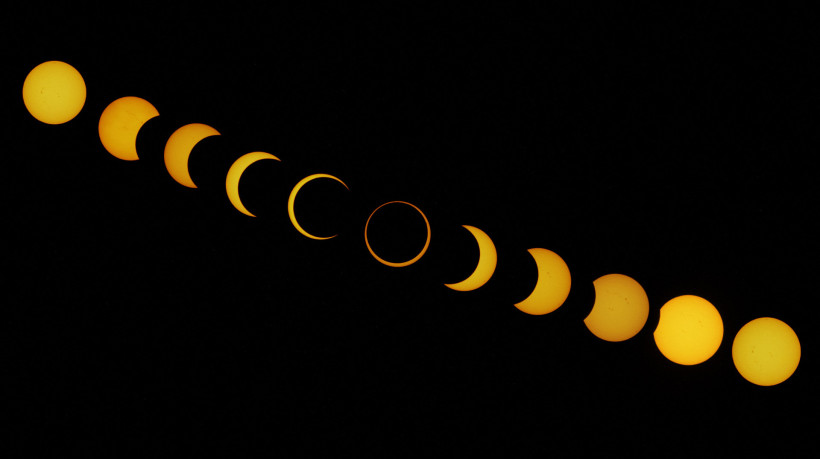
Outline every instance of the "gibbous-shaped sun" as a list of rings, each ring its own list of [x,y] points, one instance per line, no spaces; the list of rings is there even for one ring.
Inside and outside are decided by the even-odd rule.
[[[157,109],[151,104],[143,99],[136,97],[128,96],[117,99],[107,106],[101,115],[98,128],[100,139],[105,149],[114,156],[122,160],[133,161],[139,159],[136,148],[136,138],[139,131],[147,121],[159,115]]]
[[[716,308],[708,301],[700,297],[692,295],[684,295],[672,299],[661,307],[659,323],[654,333],[654,339],[659,350],[667,358],[673,362],[683,365],[694,365],[704,362],[714,355],[720,346],[724,332],[722,319]]]
[[[589,314],[584,320],[585,325],[595,336],[605,341],[618,342],[632,338],[643,328],[648,318],[649,310],[649,303],[647,295],[641,285],[630,277],[620,274],[607,274],[593,281],[595,293],[595,301],[592,309]]]
[[[78,115],[84,106],[86,98],[86,87],[83,77],[73,66],[61,61],[49,61],[38,65],[28,74],[24,82],[22,94],[25,106],[31,115],[36,119],[47,124],[60,124],[70,121]]]
[[[742,377],[756,385],[765,386],[771,386],[779,384],[788,379],[797,369],[801,355],[801,347],[797,335],[789,325],[775,318],[763,317],[749,322],[740,329],[734,339],[732,350],[732,355],[735,366]]]

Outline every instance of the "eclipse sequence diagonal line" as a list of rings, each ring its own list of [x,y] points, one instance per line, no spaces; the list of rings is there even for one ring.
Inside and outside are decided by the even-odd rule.
[[[653,334],[657,347],[666,358],[681,365],[695,365],[710,359],[720,347],[724,334],[723,321],[716,307],[705,299],[692,295],[683,295],[670,300],[661,307],[659,323]],[[800,358],[800,342],[791,327],[777,319],[762,316],[746,324],[737,332],[731,351],[736,370],[747,380],[760,386],[772,386],[787,380],[797,368]],[[425,255],[431,240],[431,224],[421,209],[406,201],[388,201],[373,210],[364,225],[365,246],[375,260],[387,266],[399,268],[412,265]],[[591,313],[584,319],[586,327],[598,338],[614,342],[632,338],[643,328],[648,318],[649,304],[645,291],[637,281],[622,274],[609,274],[593,281],[596,297]],[[47,124],[63,124],[73,119],[84,107],[86,96],[85,80],[74,67],[59,61],[48,61],[32,69],[23,84],[23,100],[28,111],[36,119]],[[413,257],[404,261],[389,261],[377,255],[369,241],[368,230],[372,218],[380,209],[393,204],[407,205],[419,213],[425,222],[426,238],[423,248]],[[111,155],[126,161],[139,160],[135,139],[143,124],[160,114],[151,103],[138,97],[126,96],[111,102],[100,115],[99,134],[102,145]],[[543,315],[555,311],[567,300],[572,279],[566,263],[558,254],[543,248],[533,248],[528,251],[536,262],[538,277],[531,294],[514,306],[526,314]],[[204,124],[194,123],[180,127],[166,141],[164,153],[165,166],[172,178],[183,186],[197,188],[188,171],[188,158],[196,144],[207,137],[221,135],[215,128]],[[455,291],[472,291],[480,288],[492,278],[497,265],[497,250],[492,240],[484,231],[472,226],[462,225],[477,241],[479,257],[475,270],[463,281],[444,285]],[[239,196],[239,183],[243,172],[253,163],[266,159],[281,160],[272,153],[254,151],[239,157],[228,170],[225,181],[226,193],[233,206],[248,217],[255,217],[243,204]],[[296,219],[294,208],[298,191],[312,180],[323,178],[334,180],[350,190],[344,180],[328,174],[312,174],[302,179],[293,187],[288,200],[288,215],[295,229],[304,236],[316,240],[330,239],[336,236],[316,236],[305,230]]]

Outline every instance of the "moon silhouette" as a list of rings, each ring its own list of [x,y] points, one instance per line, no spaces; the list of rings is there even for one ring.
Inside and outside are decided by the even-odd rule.
[[[683,365],[693,365],[701,363],[709,359],[718,350],[723,338],[723,322],[716,308],[708,301],[700,297],[692,295],[684,295],[672,299],[661,307],[659,323],[654,333],[654,339],[658,348],[665,357],[673,362]]]
[[[450,284],[443,284],[447,287],[457,291],[471,291],[479,288],[488,282],[494,273],[497,263],[497,251],[491,239],[486,233],[479,229],[472,226],[461,225],[471,233],[476,240],[479,247],[479,260],[473,273],[461,282]]]
[[[533,315],[542,315],[552,312],[560,307],[568,297],[571,286],[571,275],[568,267],[562,258],[552,251],[540,247],[527,250],[535,260],[538,272],[536,284],[530,295],[524,300],[514,305],[521,311]]]
[[[165,164],[168,171],[174,180],[183,185],[190,188],[197,188],[190,176],[188,168],[188,159],[194,146],[204,138],[221,134],[213,128],[207,125],[198,123],[194,123],[183,126],[175,131],[169,138],[165,146],[164,155]]]
[[[429,246],[431,238],[431,231],[429,221],[423,212],[417,207],[410,203],[402,201],[390,201],[379,206],[371,213],[366,222],[364,232],[364,237],[366,246],[371,255],[378,261],[383,264],[392,267],[405,267],[411,265],[419,260],[426,252]],[[383,259],[377,255],[369,244],[368,235],[368,226],[371,219],[378,210],[387,205],[396,203],[405,204],[415,209],[422,217],[424,219],[427,231],[427,237],[424,245],[420,252],[414,257],[409,260],[402,262],[391,262]]]
[[[226,179],[226,191],[229,199],[233,206],[242,213],[251,217],[255,217],[255,215],[248,211],[241,201],[238,190],[239,183],[242,174],[251,164],[264,159],[271,159],[279,161],[281,160],[270,153],[262,152],[251,152],[242,156],[235,161],[229,169]]]
[[[761,386],[771,386],[779,384],[790,378],[797,368],[800,360],[801,348],[799,340],[793,329],[783,321],[769,317],[762,317],[745,324],[737,333],[733,342],[732,351],[732,357],[736,368],[742,377],[751,383]]]
[[[641,285],[629,276],[618,274],[607,274],[593,281],[595,291],[595,301],[589,314],[584,320],[585,326],[597,337],[605,341],[616,342],[624,341],[633,337],[643,328],[648,318],[649,310],[649,303],[647,295]]]
[[[159,115],[157,109],[151,104],[145,100],[137,97],[127,96],[115,100],[105,108],[100,118],[98,128],[100,139],[105,149],[115,157],[123,160],[134,161],[139,159],[136,147],[136,138],[139,131],[147,121]]]
[[[290,219],[296,230],[305,236],[317,240],[326,240],[334,237],[337,235],[322,237],[313,235],[304,230],[298,222],[295,215],[294,207],[296,196],[300,189],[307,183],[312,180],[320,178],[329,178],[337,181],[342,184],[345,188],[349,190],[346,184],[341,180],[334,176],[327,174],[313,174],[302,179],[296,184],[290,194],[288,202],[288,212]]]
[[[22,92],[23,101],[30,114],[36,119],[47,124],[62,124],[71,120],[79,114],[85,103],[87,91],[83,77],[73,66],[61,61],[47,61],[38,65],[31,70],[24,81]]]

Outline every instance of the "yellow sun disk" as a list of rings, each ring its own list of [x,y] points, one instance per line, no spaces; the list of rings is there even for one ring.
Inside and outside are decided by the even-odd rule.
[[[367,249],[374,258],[381,263],[391,267],[406,267],[418,261],[426,252],[429,246],[431,238],[431,230],[429,222],[423,212],[416,206],[407,202],[401,201],[392,201],[383,204],[376,208],[367,219],[364,231],[364,237]],[[368,238],[368,227],[371,219],[378,210],[387,205],[396,203],[405,204],[417,210],[424,220],[427,231],[427,237],[424,246],[419,253],[411,259],[404,262],[390,262],[379,257],[370,246]]]
[[[317,240],[326,240],[335,237],[336,235],[325,237],[314,236],[303,229],[296,219],[294,207],[297,193],[305,184],[312,180],[319,178],[329,178],[337,181],[349,190],[346,184],[341,180],[334,176],[327,174],[313,174],[302,179],[296,184],[290,194],[288,202],[288,212],[290,219],[296,230],[305,236]]]
[[[624,341],[633,337],[643,328],[648,318],[649,308],[649,303],[647,295],[639,283],[630,277],[620,274],[608,274],[593,281],[595,293],[595,301],[592,309],[589,314],[584,320],[585,325],[598,338],[612,342]]]
[[[658,325],[654,333],[654,339],[659,350],[667,358],[673,362],[683,365],[693,365],[701,363],[713,356],[720,346],[723,336],[723,322],[717,310],[711,303],[704,299],[693,295],[684,295],[672,299],[662,306]]]
[[[801,357],[801,349],[799,340],[793,329],[785,323],[777,319],[769,317],[754,319],[742,327],[735,337],[732,349],[732,355],[735,366],[742,377],[751,383],[762,386],[772,386],[781,383],[790,378],[797,368]]]
[[[136,138],[139,131],[147,121],[159,115],[157,109],[151,104],[143,99],[131,96],[117,99],[107,106],[101,115],[98,127],[100,139],[105,149],[114,156],[122,160],[133,161],[139,159],[136,147]]]
[[[479,288],[489,281],[493,274],[497,265],[497,251],[491,239],[486,233],[479,229],[468,225],[463,225],[473,236],[477,241],[479,249],[479,261],[473,273],[464,280],[460,282],[451,284],[444,285],[456,291],[471,291]]]
[[[221,134],[213,128],[205,124],[193,123],[184,126],[178,129],[171,135],[166,143],[164,153],[164,157],[166,168],[174,180],[183,185],[190,188],[197,188],[189,175],[188,166],[188,160],[192,149],[198,142],[207,137]]]
[[[269,153],[263,152],[251,152],[242,156],[235,161],[229,169],[226,178],[226,192],[230,201],[235,208],[244,214],[255,218],[255,215],[248,211],[241,201],[238,190],[240,180],[243,173],[251,164],[264,159],[271,159],[279,161],[279,158]]]
[[[538,274],[536,285],[530,295],[524,300],[514,305],[521,311],[533,315],[542,315],[555,311],[565,302],[569,294],[571,286],[571,275],[568,267],[562,258],[552,251],[541,248],[528,249],[536,263]]]
[[[22,95],[26,108],[35,119],[47,124],[61,124],[69,121],[76,117],[83,108],[86,98],[86,85],[80,73],[73,67],[65,62],[57,61],[49,61],[38,65],[27,75],[23,85]]]

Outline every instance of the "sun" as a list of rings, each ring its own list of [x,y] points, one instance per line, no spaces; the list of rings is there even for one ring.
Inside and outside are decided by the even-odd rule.
[[[101,116],[98,126],[100,139],[105,149],[114,156],[122,160],[133,161],[139,159],[136,147],[136,138],[143,125],[149,120],[159,115],[157,109],[147,101],[137,97],[127,96],[114,101],[106,107]]]
[[[431,234],[430,224],[425,214],[417,207],[409,202],[401,201],[391,201],[383,204],[376,208],[370,215],[365,223],[364,236],[366,246],[371,255],[379,262],[387,266],[394,267],[406,267],[411,265],[418,261],[425,254],[428,249],[430,244]],[[368,226],[374,214],[383,207],[392,204],[404,204],[413,208],[420,214],[424,221],[426,226],[427,234],[426,240],[424,245],[420,252],[414,257],[408,260],[400,262],[393,262],[385,260],[377,255],[371,246],[368,237]]]
[[[490,237],[483,231],[473,226],[463,225],[473,236],[476,240],[479,250],[479,261],[473,273],[467,278],[460,282],[443,285],[457,291],[469,291],[474,290],[482,286],[490,280],[496,268],[497,262],[497,251]]]
[[[657,347],[665,357],[674,362],[683,365],[693,365],[701,363],[707,360],[715,354],[721,344],[724,332],[722,320],[717,310],[709,301],[694,295],[684,295],[672,299],[662,306],[658,325],[654,333],[654,337]]]
[[[736,368],[742,377],[754,384],[762,386],[771,386],[779,384],[790,378],[797,368],[800,360],[801,348],[797,335],[789,325],[777,319],[769,317],[764,317],[753,320],[742,327],[735,337],[732,349],[732,357]]]
[[[528,314],[535,315],[542,315],[553,312],[565,302],[569,295],[571,284],[571,274],[565,261],[557,254],[550,250],[542,248],[534,248],[527,250],[535,260],[538,273],[536,284],[529,296],[521,302],[515,304],[516,308]]]
[[[191,188],[197,188],[189,173],[188,164],[189,157],[194,147],[202,140],[207,137],[221,135],[217,130],[207,125],[199,123],[192,123],[181,127],[173,132],[166,143],[164,154],[164,159],[167,170],[173,179],[184,186]]]
[[[24,103],[30,114],[36,119],[47,124],[63,124],[75,118],[83,108],[86,98],[86,87],[83,77],[73,66],[61,61],[49,61],[38,65],[28,74],[24,82],[22,94]]]
[[[644,326],[648,318],[649,310],[649,302],[646,292],[640,284],[630,277],[620,274],[608,274],[593,281],[595,293],[595,299],[592,310],[584,320],[585,325],[594,335],[603,340],[613,342],[620,342],[634,337]]]

